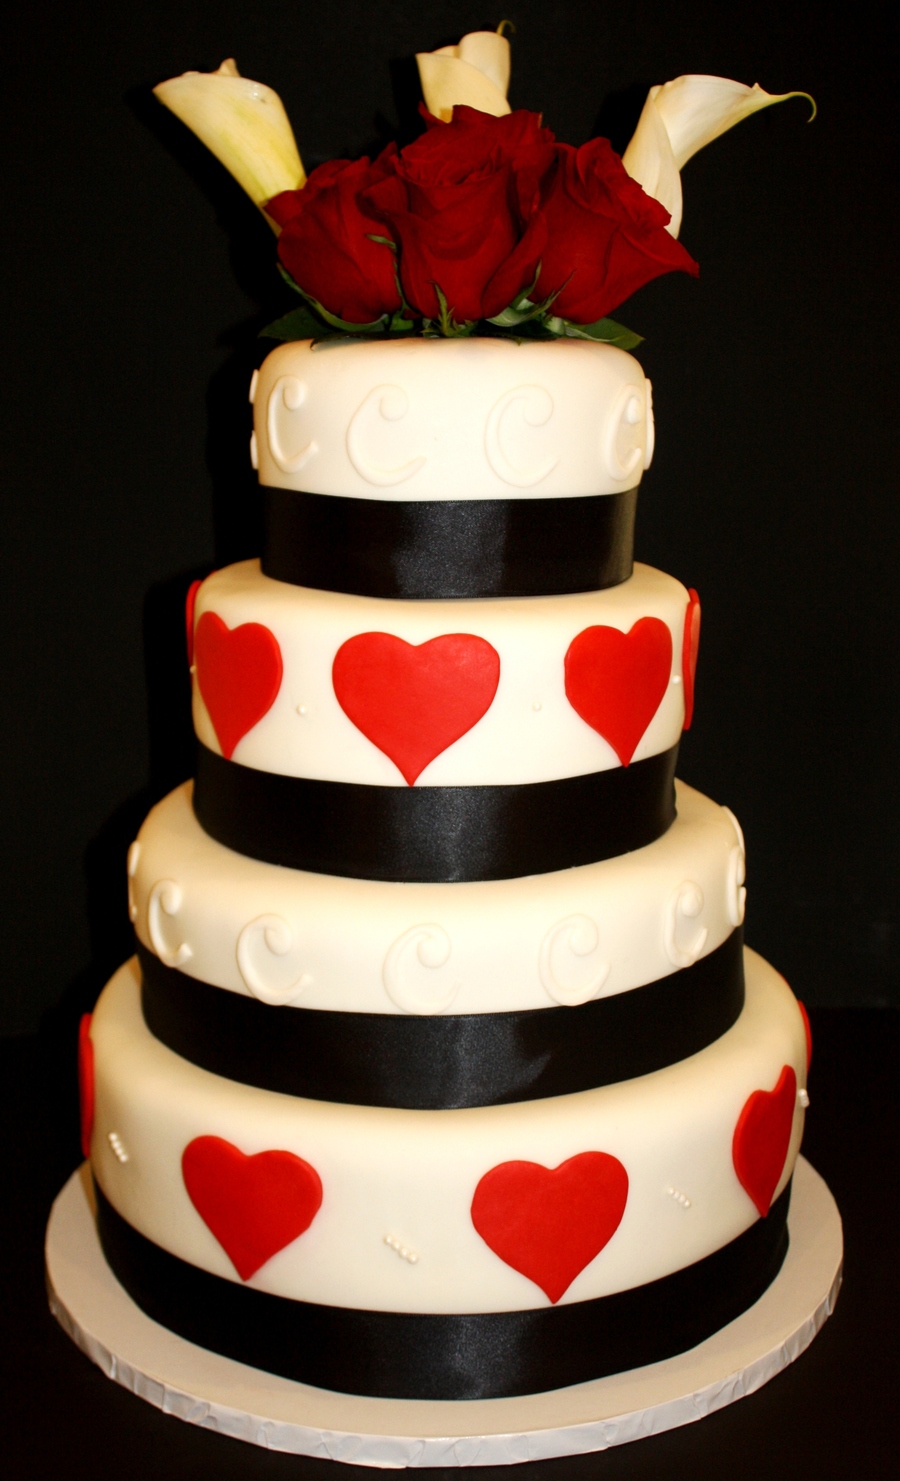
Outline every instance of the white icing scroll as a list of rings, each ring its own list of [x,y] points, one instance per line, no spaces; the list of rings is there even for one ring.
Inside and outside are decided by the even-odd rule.
[[[509,411],[515,405],[522,402],[521,415],[527,425],[533,427],[544,426],[551,418],[555,409],[553,398],[546,389],[537,385],[522,385],[507,392],[496,402],[489,416],[485,431],[485,453],[492,470],[503,481],[512,487],[527,488],[536,485],[548,476],[558,464],[560,458],[552,457],[529,468],[518,466],[508,457],[502,446],[503,425]]]
[[[668,958],[675,967],[682,968],[689,966],[698,959],[707,941],[708,931],[706,927],[702,927],[689,945],[683,947],[678,944],[677,935],[679,921],[683,918],[693,919],[700,915],[704,902],[704,897],[700,886],[692,881],[684,881],[671,897],[667,908],[664,935],[665,950]]]
[[[163,963],[171,967],[180,967],[193,956],[192,948],[184,940],[175,948],[169,946],[163,933],[161,916],[174,917],[180,909],[183,898],[182,887],[172,880],[161,880],[154,885],[149,896],[147,912],[148,931],[153,949]]]
[[[348,457],[357,473],[373,486],[386,487],[397,485],[409,479],[423,467],[426,461],[424,456],[415,457],[407,462],[391,468],[379,466],[366,452],[363,446],[363,435],[370,408],[376,407],[383,421],[398,422],[409,412],[409,399],[407,394],[399,385],[381,384],[368,393],[352,417],[347,430],[346,441]]]
[[[631,478],[644,461],[645,455],[640,445],[631,447],[624,460],[620,457],[619,448],[620,432],[626,427],[637,427],[644,417],[644,394],[641,388],[631,383],[622,388],[613,406],[607,425],[604,439],[603,452],[606,468],[611,478],[617,481],[624,481]]]
[[[565,967],[571,968],[572,958],[585,958],[596,954],[599,944],[599,933],[596,923],[586,915],[574,914],[562,920],[552,927],[545,937],[540,949],[539,960],[539,972],[542,983],[551,998],[562,1006],[577,1006],[594,998],[605,983],[610,970],[609,962],[598,962],[596,972],[585,981],[583,973],[576,973],[574,979],[566,980]]]
[[[139,912],[135,897],[134,879],[137,871],[141,850],[141,843],[136,839],[129,847],[127,858],[128,900],[129,918],[133,923],[137,919]]]
[[[453,982],[448,985],[425,977],[412,965],[411,957],[429,972],[435,972],[448,962],[451,952],[450,938],[443,928],[435,924],[423,924],[412,927],[401,935],[391,946],[383,966],[383,982],[389,997],[403,1011],[415,1014],[430,1014],[443,1012],[451,1005],[460,987],[460,982]]]
[[[737,927],[744,921],[747,891],[744,887],[746,876],[746,858],[743,832],[737,819],[729,808],[722,807],[734,827],[737,840],[729,855],[726,883],[726,896],[728,916],[732,925]]]
[[[239,970],[248,990],[258,999],[267,1005],[280,1006],[293,1002],[313,980],[310,974],[297,971],[298,962],[284,960],[279,971],[278,958],[287,959],[294,943],[293,933],[285,920],[277,914],[264,914],[247,924],[242,930],[238,939],[236,953]]]
[[[741,852],[745,853],[745,842],[742,829],[734,813],[726,805],[721,808],[731,822],[735,832]]]
[[[645,450],[643,464],[645,470],[650,468],[655,448],[655,424],[652,399],[652,383],[646,378],[645,383],[645,415],[646,419],[645,440]]]
[[[288,375],[277,378],[270,394],[267,406],[267,434],[270,454],[278,467],[285,474],[297,473],[319,450],[313,439],[295,454],[289,454],[282,447],[278,427],[279,413],[282,407],[291,413],[299,412],[305,400],[307,387],[295,376]]]

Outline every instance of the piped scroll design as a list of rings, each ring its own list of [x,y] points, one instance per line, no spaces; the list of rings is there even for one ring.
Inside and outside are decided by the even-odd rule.
[[[649,379],[645,379],[645,417],[646,421],[645,434],[645,447],[643,463],[644,471],[650,468],[655,448],[655,424],[652,397],[652,385]]]
[[[277,914],[264,914],[247,924],[242,930],[237,942],[236,955],[240,973],[250,993],[265,1004],[272,1006],[283,1006],[292,1002],[312,983],[311,973],[297,971],[296,952],[294,961],[284,961],[280,971],[277,959],[287,959],[294,944],[294,934],[285,920]]]
[[[745,915],[746,897],[745,881],[746,877],[746,859],[743,833],[736,817],[728,807],[722,807],[734,827],[737,840],[729,855],[726,883],[726,900],[729,919],[732,925],[736,927],[742,924]]]
[[[358,474],[370,484],[377,487],[390,487],[404,482],[416,474],[425,465],[426,457],[418,456],[394,467],[380,467],[366,452],[363,445],[363,435],[370,408],[376,407],[383,421],[397,422],[407,415],[409,408],[409,397],[399,385],[381,384],[369,392],[351,418],[346,435],[347,452],[351,463]]]
[[[677,939],[679,921],[684,918],[693,919],[700,915],[704,904],[703,893],[699,885],[692,881],[684,881],[672,896],[667,907],[664,934],[664,943],[667,957],[674,966],[680,968],[688,967],[700,957],[708,937],[708,929],[704,926],[698,930],[690,944],[682,948]]]
[[[191,948],[184,940],[175,948],[169,946],[162,929],[162,916],[174,917],[181,908],[183,897],[182,887],[174,880],[161,880],[154,885],[149,896],[147,914],[148,930],[153,950],[165,965],[171,967],[180,967],[194,955]]]
[[[140,859],[141,843],[136,839],[129,847],[127,858],[128,900],[129,918],[132,922],[136,921],[139,912],[135,896],[134,880]]]
[[[389,997],[404,1012],[415,1014],[431,1014],[443,1012],[451,1005],[459,990],[460,984],[457,980],[447,985],[429,980],[419,972],[409,970],[411,956],[429,972],[435,972],[446,965],[451,953],[451,941],[445,930],[437,924],[422,924],[410,928],[395,941],[388,952],[383,967],[383,982]]]
[[[646,451],[640,444],[631,447],[624,459],[620,456],[619,447],[620,435],[624,428],[638,426],[645,417],[645,392],[637,385],[629,384],[622,388],[613,406],[605,431],[603,442],[603,455],[606,468],[611,478],[617,481],[624,481],[631,478],[641,466],[647,466],[652,452],[652,438],[648,434]],[[648,417],[648,432],[652,422]],[[649,396],[646,404],[649,410]]]
[[[609,962],[598,962],[596,972],[585,981],[583,973],[571,974],[572,958],[586,958],[596,954],[599,944],[599,932],[596,923],[587,915],[573,914],[560,921],[549,930],[542,943],[539,956],[539,973],[542,984],[551,998],[562,1006],[577,1006],[594,998],[606,982],[610,969]]]
[[[503,425],[508,413],[514,405],[521,403],[521,418],[530,427],[541,427],[549,422],[555,410],[553,398],[546,389],[537,385],[521,385],[505,393],[495,404],[489,416],[485,431],[485,451],[488,462],[494,473],[504,482],[513,487],[524,488],[533,487],[547,477],[557,466],[560,458],[552,457],[530,468],[524,468],[513,463],[502,447]]]
[[[286,474],[296,473],[310,461],[318,451],[318,444],[313,439],[293,455],[285,451],[281,442],[278,423],[281,407],[292,413],[298,412],[305,401],[307,388],[296,376],[281,376],[276,381],[269,396],[267,407],[267,434],[270,455],[279,469]]]

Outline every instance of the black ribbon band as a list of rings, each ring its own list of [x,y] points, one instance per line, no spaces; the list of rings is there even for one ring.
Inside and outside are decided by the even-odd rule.
[[[757,1301],[778,1274],[788,1249],[789,1184],[768,1213],[729,1245],[673,1274],[621,1293],[553,1308],[462,1315],[377,1312],[312,1304],[272,1295],[205,1272],[160,1249],[126,1222],[96,1187],[100,1240],[112,1272],[139,1307],[154,1320],[197,1345],[261,1370],[325,1389],[377,1397],[456,1400],[505,1397],[547,1391],[657,1362],[691,1349],[737,1317]]]
[[[732,1026],[743,1008],[744,986],[741,930],[735,931],[721,946],[689,967],[642,987],[576,1006],[477,1015],[418,1015],[363,1013],[267,1006],[258,1000],[201,982],[169,967],[139,944],[143,1014],[151,1033],[176,1053],[206,1071],[265,1090],[323,1101],[414,1109],[448,1109],[502,1104],[569,1094],[648,1074],[703,1050]]]
[[[291,777],[246,767],[224,758],[199,743],[193,802],[196,817],[207,834],[232,850],[269,863],[336,876],[408,882],[471,881],[510,878],[555,871],[613,857],[645,846],[664,834],[675,818],[674,778],[678,747],[629,765],[575,777],[521,785],[413,787],[377,786]]]
[[[264,530],[262,568],[266,575],[291,584],[366,596],[420,600],[429,599],[542,596],[596,590],[620,584],[632,575],[637,488],[616,494],[583,497],[399,502],[315,494],[264,486]]]

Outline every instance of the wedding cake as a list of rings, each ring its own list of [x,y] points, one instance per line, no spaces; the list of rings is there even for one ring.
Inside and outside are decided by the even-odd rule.
[[[622,328],[603,316],[625,293],[571,269],[554,268],[554,223],[577,209],[603,216],[590,191],[618,180],[620,211],[607,264],[643,230],[640,281],[691,262],[670,229],[673,211],[637,185],[646,145],[636,134],[632,178],[591,145],[565,156],[533,115],[501,105],[458,92],[475,66],[454,48],[438,54],[426,143],[359,169],[341,162],[259,198],[281,231],[280,257],[304,295],[249,387],[265,529],[263,556],[215,572],[188,593],[187,634],[198,758],[195,776],[152,809],[128,855],[129,900],[138,953],[108,984],[81,1035],[82,1115],[103,1250],[115,1276],[145,1313],[199,1346],[314,1387],[386,1398],[473,1399],[543,1392],[686,1352],[752,1306],[776,1277],[787,1252],[790,1187],[803,1129],[810,1041],[804,1012],[779,974],[743,945],[745,845],[734,814],[674,779],[680,737],[692,717],[700,622],[698,594],[632,558],[637,488],[654,452],[651,389]],[[452,293],[445,288],[466,253],[417,234],[412,221],[430,150],[472,145],[478,130],[491,130],[491,168],[518,203],[514,292],[507,246]],[[338,192],[376,228],[321,268],[341,286],[330,303],[304,268]],[[751,110],[744,89],[714,133]],[[557,207],[549,170],[571,174]],[[655,89],[647,106],[678,132]],[[427,277],[427,259],[444,263],[445,281]]]

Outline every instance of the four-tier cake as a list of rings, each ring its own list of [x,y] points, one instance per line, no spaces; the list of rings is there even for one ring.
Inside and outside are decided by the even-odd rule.
[[[315,1386],[388,1397],[472,1398],[542,1391],[652,1362],[692,1347],[755,1302],[778,1272],[786,1251],[790,1180],[802,1133],[808,1048],[804,1014],[779,974],[742,945],[745,846],[731,812],[673,779],[680,735],[691,719],[699,632],[699,599],[672,577],[631,561],[635,498],[654,444],[650,384],[631,355],[602,344],[403,340],[378,344],[284,344],[253,377],[254,453],[266,506],[264,558],[220,570],[191,590],[187,612],[198,751],[197,776],[153,808],[130,852],[127,871],[139,953],[104,990],[83,1047],[95,1081],[87,1131],[104,1249],[115,1275],[149,1315],[200,1345]]]

